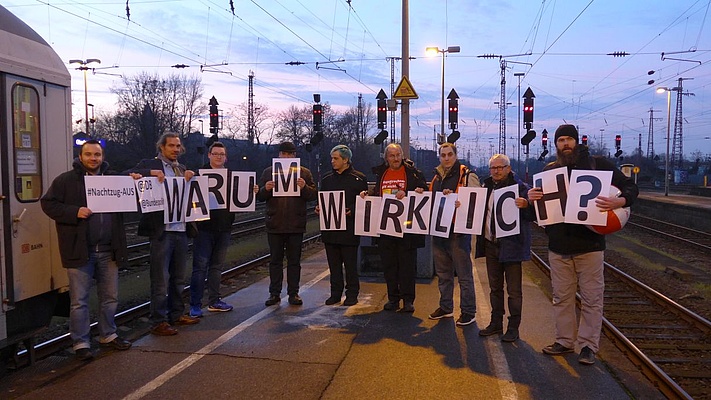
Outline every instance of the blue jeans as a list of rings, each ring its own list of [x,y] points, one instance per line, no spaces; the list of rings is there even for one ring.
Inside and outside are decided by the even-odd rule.
[[[473,273],[473,268],[470,256],[471,250],[471,235],[451,233],[449,238],[432,237],[434,265],[438,280],[438,286],[440,294],[440,300],[439,305],[442,310],[452,312],[454,307],[453,297],[454,293],[454,282],[455,272],[458,279],[460,290],[460,307],[462,312],[474,316],[476,312],[476,303]]]
[[[211,305],[220,300],[220,286],[223,263],[226,257],[226,253],[230,243],[230,231],[222,232],[203,230],[199,230],[197,236],[193,242],[193,267],[190,286],[190,305],[201,309],[206,277],[207,277],[208,305]]]
[[[184,314],[185,306],[182,300],[182,292],[185,288],[186,278],[186,263],[188,240],[185,232],[164,231],[160,236],[151,238],[150,245],[150,269],[151,291],[150,318],[153,324],[158,324],[162,322],[173,322],[177,320]]]
[[[269,265],[270,281],[269,291],[271,295],[280,295],[283,283],[283,261],[285,253],[287,260],[287,294],[292,295],[298,294],[300,281],[300,276],[301,266],[300,262],[302,247],[303,233],[290,233],[288,234],[268,233],[268,239],[270,250],[270,261]]]
[[[70,310],[70,334],[75,350],[90,347],[90,334],[89,295],[94,280],[96,280],[99,308],[98,324],[100,341],[104,343],[112,341],[117,337],[114,317],[116,313],[118,302],[118,269],[116,263],[111,260],[111,252],[103,252],[97,253],[89,252],[89,262],[79,268],[67,268],[71,303]]]

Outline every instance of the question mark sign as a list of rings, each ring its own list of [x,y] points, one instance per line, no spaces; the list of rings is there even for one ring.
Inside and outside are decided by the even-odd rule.
[[[579,183],[583,181],[590,183],[592,187],[591,191],[587,194],[580,197],[580,207],[583,208],[587,207],[588,202],[594,199],[601,193],[602,185],[601,181],[597,177],[593,176],[579,176],[575,182]],[[580,210],[578,213],[578,220],[583,221],[587,220],[588,214],[586,210]]]

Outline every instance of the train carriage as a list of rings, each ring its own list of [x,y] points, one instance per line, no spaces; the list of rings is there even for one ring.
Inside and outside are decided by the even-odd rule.
[[[18,343],[31,337],[38,330],[47,326],[61,303],[68,314],[65,302],[58,301],[67,290],[68,282],[66,274],[61,265],[53,222],[42,212],[39,200],[56,176],[70,168],[72,158],[70,74],[61,59],[39,35],[5,8],[0,6],[0,230],[0,294],[2,301],[0,308],[0,345],[6,355]]]

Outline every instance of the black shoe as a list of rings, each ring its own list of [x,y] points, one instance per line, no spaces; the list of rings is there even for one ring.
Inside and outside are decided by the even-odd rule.
[[[574,349],[566,347],[562,345],[557,342],[547,346],[542,349],[543,353],[550,355],[559,355],[567,353],[570,353],[574,351]]]
[[[403,307],[397,312],[408,313],[413,313],[415,310],[414,306],[412,302],[404,302]]]
[[[484,329],[479,331],[479,336],[490,336],[495,334],[499,334],[503,333],[503,327],[499,325],[490,324]]]
[[[504,342],[514,342],[519,339],[519,333],[517,328],[508,328],[506,333],[502,336],[501,341]]]
[[[585,365],[593,365],[595,362],[595,354],[588,346],[584,346],[581,350],[578,359],[579,363]]]
[[[358,301],[357,297],[346,297],[345,301],[341,304],[344,306],[352,306],[357,304],[358,302]]]
[[[333,296],[332,294],[332,296],[328,298],[325,302],[325,305],[333,305],[341,302],[341,297],[339,296]]]
[[[270,306],[278,304],[281,302],[281,299],[279,295],[273,295],[273,294],[269,296],[268,300],[265,301],[265,306]]]
[[[129,349],[132,345],[133,344],[129,341],[117,336],[116,338],[109,342],[104,343],[100,343],[101,346],[106,347],[110,347],[117,350],[125,350]]]
[[[438,308],[428,316],[429,319],[436,320],[444,318],[449,318],[453,317],[453,312],[451,311],[447,311],[443,310],[440,306],[440,308]]]
[[[292,305],[302,305],[303,303],[303,301],[301,297],[297,294],[291,294],[293,295],[289,295],[288,302]]]
[[[90,348],[83,348],[75,350],[75,352],[76,358],[81,361],[87,361],[91,360],[95,357],[94,356]]]
[[[394,311],[398,309],[399,307],[399,300],[397,301],[388,301],[383,307],[384,310],[389,311]]]
[[[471,324],[475,322],[475,316],[471,314],[463,313],[462,313],[459,318],[455,322],[457,326],[466,326]]]

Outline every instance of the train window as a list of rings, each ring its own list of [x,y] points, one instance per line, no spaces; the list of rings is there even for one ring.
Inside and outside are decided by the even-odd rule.
[[[15,181],[15,195],[20,202],[38,201],[42,193],[42,174],[40,144],[40,128],[39,95],[34,87],[20,84],[15,84],[12,90],[12,119]]]

